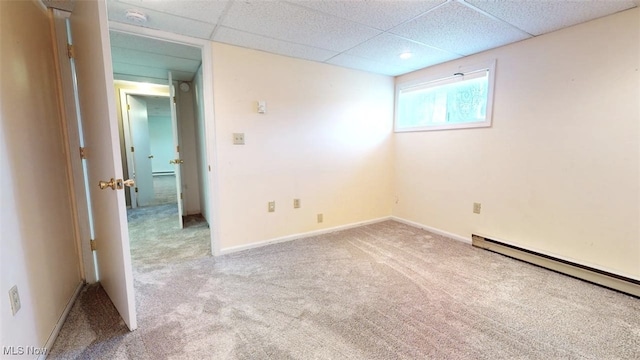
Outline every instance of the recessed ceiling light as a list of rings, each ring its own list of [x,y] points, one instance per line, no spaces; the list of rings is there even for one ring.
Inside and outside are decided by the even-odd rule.
[[[137,10],[127,10],[125,14],[126,19],[127,19],[135,23],[141,24],[147,22],[147,15]]]
[[[412,57],[413,55],[413,53],[408,51],[406,52],[404,52],[399,55],[400,58],[403,59],[408,59]]]

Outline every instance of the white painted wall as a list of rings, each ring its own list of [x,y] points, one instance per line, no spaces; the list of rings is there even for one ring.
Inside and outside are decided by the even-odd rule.
[[[0,220],[0,346],[44,347],[63,312],[81,281],[79,256],[76,247],[64,137],[57,94],[57,86],[51,30],[48,15],[39,2],[33,1],[7,2],[0,3],[0,31],[2,38],[0,45],[0,57],[4,72],[0,80],[0,176],[3,186],[0,196],[1,213]],[[18,285],[22,307],[14,317],[11,312],[8,291],[13,285]]]
[[[151,154],[155,157],[152,158],[152,173],[161,173],[174,172],[174,166],[168,162],[173,159],[174,154],[173,149],[173,134],[171,120],[171,116],[158,116],[148,115],[149,133],[149,138]]]
[[[210,209],[210,195],[207,178],[209,173],[209,170],[206,147],[206,131],[204,115],[203,83],[202,64],[196,74],[193,80],[194,117],[195,117],[196,149],[197,173],[200,188],[200,207],[201,213],[210,225],[211,224]]]
[[[193,90],[193,85],[187,93],[180,90],[176,83],[177,110],[180,139],[180,157],[184,162],[181,169],[182,183],[184,198],[184,210],[186,214],[198,214],[201,212],[200,201],[200,188],[198,174],[196,128],[196,122],[194,109]]]
[[[493,127],[482,129],[405,133],[395,134],[395,192],[398,201],[393,210],[395,216],[430,226],[465,237],[477,232],[516,243],[521,246],[560,256],[640,279],[640,70],[640,12],[638,8],[400,77],[397,81],[405,81],[463,65],[497,58]],[[482,202],[482,214],[472,214],[472,202]]]
[[[213,69],[215,112],[215,127],[218,163],[219,217],[220,244],[222,250],[277,238],[288,235],[329,228],[391,215],[392,162],[391,147],[393,100],[393,77],[382,76],[215,43],[213,47],[214,64]],[[232,145],[232,133],[245,133],[246,145]],[[266,100],[268,113],[262,115],[257,113],[256,100]],[[268,201],[276,201],[276,212],[267,212]],[[293,209],[293,198],[301,198],[301,209]],[[324,223],[318,224],[315,218],[318,213],[324,213]]]

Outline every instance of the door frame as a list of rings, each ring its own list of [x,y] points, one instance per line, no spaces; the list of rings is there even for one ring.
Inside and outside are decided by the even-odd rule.
[[[213,57],[211,41],[167,32],[158,30],[109,21],[109,30],[117,32],[195,47],[201,50],[202,65],[203,93],[205,137],[205,149],[208,173],[206,174],[209,199],[211,239],[211,247],[212,255],[216,256],[220,255],[220,236],[221,232],[220,225],[218,182],[217,149],[215,133],[215,125],[213,97]]]
[[[119,112],[120,110],[121,115],[123,130],[125,150],[125,156],[127,164],[127,175],[129,179],[134,179],[131,164],[135,164],[134,154],[131,150],[133,140],[131,132],[130,123],[127,105],[127,95],[140,96],[157,96],[166,97],[168,102],[170,99],[170,93],[168,88],[167,92],[151,89],[142,89],[120,88],[118,101],[120,106]],[[134,191],[129,191],[130,196],[131,208],[137,208],[137,196]],[[127,81],[127,83],[133,83],[135,82]],[[134,207],[134,199],[136,205]]]
[[[65,10],[53,9],[53,17],[56,43],[58,56],[57,63],[61,73],[60,80],[60,86],[63,98],[62,100],[65,113],[64,127],[69,165],[69,176],[72,186],[72,204],[75,215],[74,220],[77,247],[80,260],[80,276],[86,283],[94,283],[98,281],[98,276],[94,254],[89,242],[92,238],[90,212],[88,198],[87,180],[83,168],[83,152],[84,140],[81,133],[78,114],[80,110],[76,90],[74,86],[76,75],[67,52],[59,49],[67,49],[68,38],[66,21],[70,17],[71,13]]]

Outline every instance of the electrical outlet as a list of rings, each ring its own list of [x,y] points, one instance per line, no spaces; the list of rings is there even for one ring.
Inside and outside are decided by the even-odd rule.
[[[322,223],[323,221],[323,214],[317,214],[317,221],[318,223]]]
[[[233,144],[236,145],[244,145],[245,143],[244,133],[233,133]]]
[[[14,285],[9,291],[10,302],[12,311],[12,315],[14,315],[20,310],[21,306],[20,299],[17,287],[17,285]]]
[[[478,214],[482,213],[481,212],[481,203],[473,203],[473,213]]]
[[[268,203],[268,212],[275,212],[275,201],[272,201]]]
[[[296,208],[300,208],[301,206],[300,199],[294,199],[293,202],[293,207]]]

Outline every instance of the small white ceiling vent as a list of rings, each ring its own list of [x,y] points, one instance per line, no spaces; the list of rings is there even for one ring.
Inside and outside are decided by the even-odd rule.
[[[127,10],[125,14],[126,18],[131,21],[137,24],[142,24],[147,22],[147,15],[137,10]]]

